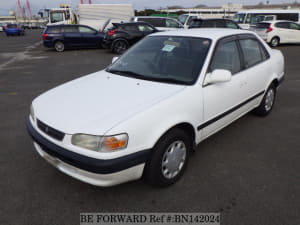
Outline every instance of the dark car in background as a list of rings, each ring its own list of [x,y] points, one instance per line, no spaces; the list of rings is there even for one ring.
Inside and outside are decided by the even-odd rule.
[[[192,28],[228,28],[237,29],[241,29],[239,25],[235,22],[229,19],[193,19],[189,27],[189,29]]]
[[[23,27],[17,24],[7,24],[7,26],[5,28],[5,32],[7,36],[11,36],[18,35],[18,36],[26,34],[25,33]]]
[[[126,23],[113,23],[113,27],[110,28],[106,33],[103,41],[104,45],[106,48],[110,48],[112,52],[119,54],[121,54],[126,51],[129,47],[137,42],[149,34],[154,33],[160,31],[151,25],[145,22],[128,22]]]
[[[102,48],[102,44],[104,33],[96,30],[88,26],[84,25],[54,25],[50,26],[47,26],[42,36],[44,46],[50,48],[54,48],[57,52],[61,52],[66,49],[77,48]]]

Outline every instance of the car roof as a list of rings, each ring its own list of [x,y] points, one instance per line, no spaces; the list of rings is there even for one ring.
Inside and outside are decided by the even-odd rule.
[[[186,29],[170,31],[162,32],[151,34],[151,36],[179,36],[194,37],[198,37],[210,39],[214,41],[216,41],[223,37],[234,35],[243,34],[255,34],[254,32],[246,30],[235,29],[221,28],[196,28],[192,29]]]
[[[296,23],[298,22],[287,20],[272,20],[270,21],[262,21],[259,23],[271,23],[284,22],[289,22]]]
[[[198,19],[194,19],[192,20],[199,21],[204,21],[219,20],[229,20],[231,19],[221,18],[196,18]]]
[[[140,24],[144,24],[149,25],[149,23],[142,21],[137,21],[135,22],[126,22],[116,23],[112,23],[113,25],[117,24],[115,25],[131,25]]]
[[[154,18],[165,19],[169,19],[176,20],[176,19],[168,17],[164,17],[154,16],[136,16],[133,18]]]

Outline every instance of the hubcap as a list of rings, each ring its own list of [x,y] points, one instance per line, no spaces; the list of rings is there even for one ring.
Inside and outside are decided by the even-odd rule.
[[[276,38],[272,40],[272,46],[277,46],[278,44],[278,40]]]
[[[124,52],[127,48],[127,46],[125,42],[121,41],[120,41],[116,43],[115,46],[116,52],[120,53]]]
[[[56,50],[59,51],[63,51],[64,47],[64,45],[63,44],[59,42],[60,43],[56,43],[55,47],[56,45]]]
[[[265,101],[265,110],[267,111],[271,110],[274,100],[274,90],[272,89],[270,89],[267,93]]]
[[[186,147],[183,141],[174,141],[168,148],[164,154],[162,160],[162,174],[163,174],[165,178],[170,179],[174,178],[182,169],[185,163],[186,155]]]

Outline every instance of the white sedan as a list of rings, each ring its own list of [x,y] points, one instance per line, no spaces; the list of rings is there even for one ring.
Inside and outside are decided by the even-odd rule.
[[[154,185],[165,186],[175,183],[182,175],[188,163],[190,153],[199,143],[219,130],[250,111],[254,111],[257,115],[266,116],[271,112],[275,99],[277,89],[284,77],[284,58],[279,50],[271,49],[254,33],[249,31],[226,29],[191,29],[158,33],[150,35],[135,45],[104,70],[80,78],[57,87],[41,95],[33,101],[27,127],[38,153],[49,162],[63,172],[82,181],[99,186],[109,186],[144,177],[147,182]]]
[[[255,32],[263,39],[273,47],[275,47],[279,45],[279,44],[292,43],[300,43],[300,25],[297,23],[290,21],[276,20],[278,21],[266,21],[258,23],[254,29]]]

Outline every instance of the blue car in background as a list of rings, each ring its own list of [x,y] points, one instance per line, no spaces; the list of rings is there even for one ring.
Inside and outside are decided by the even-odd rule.
[[[7,36],[11,36],[18,35],[18,36],[23,35],[25,34],[24,30],[20,25],[16,24],[8,24],[5,28],[5,32]]]
[[[104,33],[96,30],[88,26],[84,25],[54,25],[50,26],[47,26],[42,36],[44,46],[50,48],[54,48],[57,52],[61,52],[68,48],[102,48]]]

